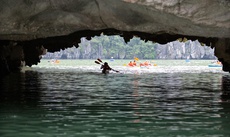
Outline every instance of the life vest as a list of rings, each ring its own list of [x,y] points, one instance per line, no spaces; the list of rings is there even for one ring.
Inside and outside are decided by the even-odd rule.
[[[150,64],[148,62],[144,62],[144,65],[147,66]]]
[[[136,62],[133,62],[133,66],[136,66]]]
[[[131,61],[128,65],[128,66],[132,66],[133,68],[133,63]]]

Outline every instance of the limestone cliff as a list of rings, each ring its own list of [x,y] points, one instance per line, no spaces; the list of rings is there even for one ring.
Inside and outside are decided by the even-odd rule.
[[[134,55],[141,59],[194,59],[211,59],[215,60],[216,58],[214,55],[214,49],[211,48],[205,45],[201,46],[199,42],[197,41],[190,41],[182,42],[176,41],[165,44],[164,45],[156,43],[151,43],[151,47],[152,46],[154,50],[152,50],[152,55],[154,55],[154,58],[149,57],[140,56],[136,53],[135,55],[131,53],[130,54],[130,50],[124,49],[120,49],[120,47],[117,47],[118,51],[112,51],[113,55],[109,54],[106,50],[112,50],[106,48],[103,41],[102,40],[103,45],[100,45],[104,48],[99,48],[99,46],[95,45],[95,43],[88,41],[84,38],[82,38],[81,41],[80,45],[82,45],[78,48],[74,47],[66,49],[67,50],[61,50],[57,52],[51,53],[53,52],[48,52],[47,54],[42,56],[43,59],[94,59],[99,57],[102,58],[110,58],[111,56],[115,59],[132,59]],[[138,45],[141,47],[143,55],[144,54],[149,54],[144,51],[143,50],[144,46],[142,45]],[[131,44],[131,47],[128,42],[124,47],[128,47],[133,48]],[[110,40],[111,44],[112,43],[118,42],[116,41]],[[121,50],[123,50],[123,54],[120,53]]]
[[[0,44],[2,51],[7,46],[12,46],[12,41],[14,44],[13,48],[22,46],[23,54],[26,65],[36,64],[39,60],[39,56],[45,53],[43,47],[52,51],[57,51],[74,45],[77,47],[81,37],[87,37],[89,40],[91,36],[100,35],[102,32],[106,35],[118,35],[123,36],[126,42],[134,36],[138,36],[144,40],[150,40],[164,44],[175,40],[181,37],[185,37],[192,40],[198,40],[215,48],[215,54],[224,65],[223,70],[230,71],[230,0],[170,0],[166,1],[158,0],[63,0],[59,1],[55,0],[41,0],[37,1],[31,0],[1,0],[0,9],[0,38],[1,42]],[[0,64],[10,64],[15,61],[11,60],[10,54],[15,54],[12,49],[8,51],[13,51],[6,55],[1,52],[1,56]],[[21,58],[15,59],[23,61]],[[36,57],[30,57],[31,56],[38,56]],[[37,54],[32,54],[34,52]],[[19,64],[14,66],[19,66]]]

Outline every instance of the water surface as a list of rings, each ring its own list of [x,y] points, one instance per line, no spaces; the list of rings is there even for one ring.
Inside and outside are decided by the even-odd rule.
[[[192,61],[188,64],[183,61],[155,61],[158,66],[153,68],[128,68],[124,66],[125,61],[107,62],[115,69],[121,71],[117,73],[114,72],[108,75],[100,74],[100,66],[96,64],[91,60],[79,61],[70,60],[65,61],[63,60],[58,64],[50,64],[46,59],[37,66],[33,66],[31,70],[20,73],[11,74],[0,81],[0,133],[1,137],[23,136],[24,137],[43,137],[64,136],[73,137],[77,136],[82,137],[87,136],[109,137],[118,136],[137,137],[141,136],[146,137],[151,137],[155,136],[160,137],[225,137],[230,135],[230,107],[229,102],[223,99],[220,95],[230,90],[230,76],[219,68],[207,68],[209,61]]]

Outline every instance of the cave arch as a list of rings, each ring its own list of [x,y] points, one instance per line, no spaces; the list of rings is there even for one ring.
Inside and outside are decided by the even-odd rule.
[[[15,70],[24,64],[30,66],[39,62],[40,56],[46,52],[45,49],[52,51],[57,51],[75,45],[77,48],[81,37],[85,37],[88,39],[93,36],[97,36],[103,33],[106,35],[121,35],[127,43],[133,36],[137,36],[146,41],[153,41],[161,44],[173,41],[177,39],[186,37],[189,40],[196,40],[210,46],[215,49],[215,56],[222,62],[224,71],[230,71],[230,21],[229,10],[230,2],[227,0],[217,0],[213,1],[207,0],[179,0],[168,1],[146,0],[94,0],[81,0],[47,1],[3,0],[0,6],[1,11],[0,36],[1,56],[0,63],[3,74],[7,71]],[[16,55],[19,59],[13,59],[14,48],[18,49],[22,55]],[[9,64],[12,64],[9,69]]]

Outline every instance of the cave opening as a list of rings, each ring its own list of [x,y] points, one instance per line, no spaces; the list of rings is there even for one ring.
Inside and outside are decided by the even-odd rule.
[[[131,60],[135,57],[142,59],[152,60],[157,59],[203,59],[212,60],[216,59],[214,53],[214,49],[207,45],[198,41],[199,40],[192,41],[185,38],[179,38],[175,41],[169,42],[165,44],[161,44],[154,42],[141,40],[140,37],[133,36],[130,40],[131,41],[125,42],[121,36],[117,35],[113,36],[108,36],[101,34],[103,35],[93,37],[88,40],[87,41],[86,37],[81,38],[80,42],[77,47],[75,46],[62,50],[54,52],[49,52],[49,49],[46,55],[41,56],[44,59],[95,59],[97,58],[108,59],[112,58],[117,59],[127,59]]]
[[[179,38],[174,41],[161,44],[154,41],[147,41],[138,36],[134,35],[128,41],[120,35],[106,35],[102,32],[100,35],[91,37],[80,37],[79,43],[75,43],[67,48],[64,48],[59,51],[54,52],[54,49],[48,49],[46,54],[41,56],[41,63],[36,64],[39,66],[49,66],[54,67],[59,67],[63,69],[73,68],[82,70],[81,66],[84,66],[86,71],[100,72],[100,68],[97,63],[95,65],[95,62],[98,58],[103,60],[103,62],[108,62],[117,70],[124,73],[133,73],[140,72],[129,70],[130,63],[135,61],[136,67],[143,67],[144,63],[148,62],[148,69],[147,73],[152,72],[154,73],[168,71],[181,72],[179,71],[197,72],[203,72],[203,70],[214,72],[222,72],[222,64],[218,60],[214,53],[214,48],[196,40],[192,41],[184,37]],[[154,71],[151,66],[159,66]],[[170,67],[170,69],[166,69],[163,67]],[[140,73],[145,73],[143,68],[142,72]],[[180,66],[179,68],[174,66]],[[182,70],[181,66],[184,67]]]
[[[216,38],[210,38],[193,36],[189,36],[174,34],[170,34],[163,32],[159,32],[155,34],[151,34],[142,32],[130,31],[122,31],[114,29],[106,29],[102,30],[87,30],[75,32],[68,35],[44,38],[40,38],[32,40],[24,41],[3,41],[1,44],[5,47],[11,47],[9,48],[1,51],[2,56],[2,63],[4,71],[10,68],[9,71],[21,69],[19,68],[24,65],[28,66],[37,65],[43,57],[43,59],[60,58],[65,59],[69,58],[74,59],[94,59],[98,58],[107,59],[111,58],[118,59],[126,59],[131,60],[135,57],[145,60],[166,59],[179,59],[183,60],[188,59],[207,59],[218,60],[215,56],[218,52],[212,53],[216,47],[219,48],[215,43],[226,44],[223,40],[219,40]],[[229,67],[226,58],[224,61],[223,57],[218,58],[223,64],[223,70],[227,72]],[[18,52],[16,56],[14,56],[15,52],[9,51],[12,53],[4,52],[10,49],[17,49],[12,47],[18,47],[21,52],[23,53]],[[69,53],[65,53],[64,49],[69,48],[68,50],[73,50]],[[61,48],[61,55],[53,52],[60,51]],[[9,65],[4,67],[4,63]],[[77,48],[70,48],[74,46]],[[44,55],[48,52],[46,51],[50,52],[46,55]],[[114,41],[115,38],[118,41]],[[57,57],[53,57],[54,54]],[[14,57],[12,60],[12,55]],[[72,51],[75,50],[76,52]],[[54,53],[53,55],[50,54]]]

